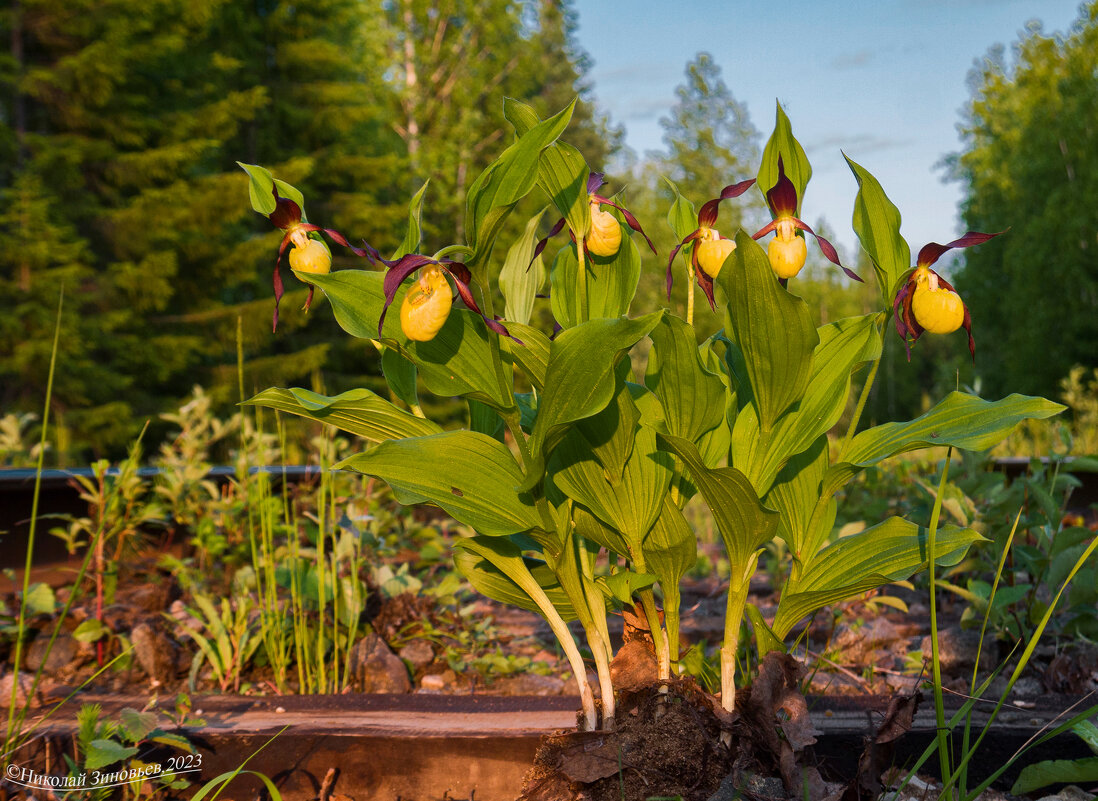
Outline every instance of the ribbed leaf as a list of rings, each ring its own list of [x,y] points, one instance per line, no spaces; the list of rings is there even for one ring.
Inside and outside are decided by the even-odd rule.
[[[508,322],[508,329],[512,335],[521,341],[521,345],[511,341],[501,343],[506,349],[502,355],[523,371],[537,391],[543,391],[550,353],[551,340],[539,330],[525,324]]]
[[[745,368],[754,398],[753,402],[763,433],[771,432],[778,418],[804,395],[810,374],[813,351],[819,340],[807,306],[801,299],[791,294],[778,283],[771,269],[765,251],[741,229],[736,238],[737,247],[726,262],[715,283],[723,290],[726,306],[726,331],[732,332],[745,360]]]
[[[778,183],[778,158],[781,157],[785,174],[795,187],[797,195],[797,209],[796,216],[800,217],[800,208],[806,188],[812,174],[812,169],[803,148],[792,134],[790,121],[781,106],[777,102],[775,128],[764,149],[759,172],[757,178],[757,186],[764,194]]]
[[[736,422],[737,466],[744,470],[760,493],[765,494],[786,461],[792,456],[802,452],[837,423],[846,405],[852,371],[860,364],[878,358],[881,351],[881,340],[876,328],[877,314],[847,318],[818,328],[819,343],[814,350],[807,387],[801,400],[779,419],[764,451],[759,449],[759,430],[757,420],[751,415],[740,415]]]
[[[237,164],[249,175],[249,195],[252,207],[257,212],[264,215],[268,215],[275,211],[277,203],[273,191],[274,184],[272,174],[265,168],[257,165],[245,164],[238,161]]]
[[[642,541],[660,514],[671,476],[670,456],[657,450],[655,431],[641,426],[636,431],[632,452],[619,481],[613,482],[607,471],[593,456],[591,444],[574,428],[553,452],[553,481],[558,489],[590,510],[605,523],[623,535],[629,550],[627,555],[634,561],[640,553]]]
[[[773,628],[778,637],[784,638],[798,621],[829,604],[836,603],[885,584],[906,579],[927,566],[927,530],[898,517],[893,517],[877,525],[839,540],[826,548],[809,562],[797,583],[790,582],[782,596]],[[959,563],[973,543],[985,539],[971,529],[947,526],[938,530],[936,537],[937,564],[947,567]]]
[[[1025,419],[1044,419],[1062,412],[1066,407],[1043,398],[1013,394],[999,401],[987,401],[966,393],[952,392],[927,413],[909,422],[886,423],[861,432],[854,437],[843,461],[832,466],[825,479],[823,491],[833,493],[862,468],[876,464],[891,456],[925,447],[948,446],[971,451],[983,451],[992,448],[1004,439],[1017,423]]]
[[[729,467],[711,469],[706,466],[696,447],[684,439],[671,436],[661,436],[661,441],[682,460],[710,509],[724,542],[733,570],[744,568],[756,550],[775,535],[779,521],[779,515],[763,506],[746,476],[737,469]]]
[[[404,335],[400,327],[399,314],[391,313],[386,316],[382,333],[385,344],[396,347],[416,365],[427,389],[440,397],[473,397],[499,409],[508,409],[514,406],[513,396],[498,382],[490,343],[495,334],[490,332],[479,315],[462,309],[454,309],[435,338],[427,342],[413,342]],[[322,289],[332,305],[336,320],[343,329],[354,336],[372,340],[377,338],[377,322],[384,307],[383,273],[357,270],[342,270],[326,275],[310,275],[308,279]],[[398,308],[403,298],[399,292],[393,305]]]
[[[398,501],[406,505],[428,502],[439,506],[456,519],[484,535],[501,536],[523,532],[542,525],[530,495],[514,491],[523,476],[512,455],[505,445],[483,434],[470,431],[450,431],[429,436],[387,441],[365,452],[348,458],[337,465],[338,469],[349,469],[382,479],[391,486]]]
[[[531,128],[513,144],[473,182],[467,197],[466,229],[474,254],[469,261],[471,269],[480,272],[503,222],[518,201],[532,190],[538,179],[542,151],[559,137],[569,124],[576,103],[575,99],[564,110]]]
[[[594,415],[603,409],[614,396],[616,381],[613,369],[619,358],[657,325],[663,313],[658,311],[633,320],[623,318],[592,320],[561,332],[551,345],[543,393],[530,444],[535,458],[542,458],[546,444],[569,423]],[[541,476],[532,474],[531,488]]]
[[[827,436],[821,436],[808,449],[790,459],[782,470],[765,498],[766,505],[778,511],[781,516],[781,524],[778,534],[785,540],[797,560],[809,560],[815,554],[823,540],[830,533],[836,512],[835,499],[830,499],[820,518],[814,521],[811,516],[820,496],[820,486],[829,464]]]
[[[590,213],[587,188],[589,168],[581,153],[574,147],[566,143],[557,141],[550,145],[542,152],[539,165],[538,183],[577,238],[583,238],[590,226]],[[504,115],[514,126],[518,135],[523,136],[540,122],[533,107],[511,98],[506,98],[504,102]]]
[[[510,248],[499,276],[499,285],[506,302],[504,316],[508,322],[529,323],[536,296],[545,283],[546,272],[542,256],[532,258],[538,234],[538,226],[545,212],[544,208],[528,221],[522,235]],[[525,342],[521,335],[513,334],[521,340]]]
[[[523,557],[520,548],[507,538],[472,537],[454,542],[454,561],[458,570],[478,592],[494,600],[541,614],[545,612],[534,597],[539,589],[566,622],[575,619],[576,615],[564,592],[553,573],[545,563]]]
[[[423,198],[427,189],[429,182],[428,180],[415,194],[409,204],[409,221],[407,230],[401,245],[392,256],[392,260],[396,260],[407,254],[418,253],[421,241],[421,214]]]
[[[379,350],[381,357],[382,372],[387,384],[394,395],[409,406],[415,406],[419,403],[417,387],[417,380],[418,372],[415,364],[401,354],[398,350],[386,346],[379,342],[375,342],[375,347]]]
[[[668,212],[667,221],[675,236],[677,241],[681,241],[698,228],[697,213],[692,202],[682,195],[677,185],[665,176],[664,180],[674,194],[675,198]],[[689,250],[684,248],[683,253],[689,259]]]
[[[853,227],[858,236],[863,248],[871,258],[882,296],[887,307],[891,306],[900,279],[911,266],[910,248],[900,234],[901,215],[895,205],[891,202],[874,176],[844,154],[845,158],[859,185],[853,213]]]
[[[619,222],[622,232],[622,242],[617,254],[607,259],[585,258],[587,289],[587,308],[586,319],[616,318],[627,314],[637,289],[641,268],[640,252]],[[579,273],[574,244],[568,244],[558,251],[551,270],[551,291],[550,300],[554,317],[563,328],[573,328],[580,320],[578,281]]]
[[[698,443],[702,435],[720,424],[724,418],[727,392],[721,379],[708,370],[702,363],[694,329],[678,318],[667,314],[650,333],[653,344],[649,357],[644,383],[659,399],[667,429],[670,434]]]
[[[373,442],[430,435],[442,430],[433,422],[408,413],[366,389],[353,389],[331,398],[305,389],[295,388],[288,389],[270,388],[254,396],[244,403],[279,410],[324,423]]]

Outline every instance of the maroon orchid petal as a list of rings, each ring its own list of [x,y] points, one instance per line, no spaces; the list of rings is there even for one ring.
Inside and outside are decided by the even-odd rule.
[[[703,291],[709,303],[711,310],[715,310],[714,285],[713,280],[704,270],[696,269],[697,282]]]
[[[707,227],[712,227],[715,223],[718,217],[720,198],[716,198],[705,202],[700,209],[698,215],[698,222],[700,226]]]
[[[644,238],[654,255],[659,254],[651,240],[645,233],[634,215],[622,206],[610,200],[595,196],[599,202],[611,206],[621,212],[625,219],[628,226],[633,230],[641,234]]]
[[[587,192],[589,195],[595,192],[604,185],[605,182],[603,173],[591,172],[588,177],[587,184]]]
[[[474,312],[484,317],[483,313],[479,307],[471,291],[471,288],[468,283],[457,279],[455,275],[455,284],[459,295],[465,306]]]
[[[712,199],[704,203],[698,213],[698,220],[699,226],[712,227],[716,222],[719,210],[719,205],[721,201],[737,197],[741,195],[755,183],[754,178],[742,182],[724,187],[718,198]]]
[[[273,273],[273,282],[275,301],[273,316],[272,333],[276,332],[279,318],[279,304],[284,291],[283,283],[280,274],[279,264],[277,261]]]
[[[436,262],[427,256],[415,254],[409,254],[402,257],[393,264],[385,275],[383,283],[383,289],[385,297],[385,302],[378,323],[378,335],[381,336],[383,325],[388,309],[393,302],[400,286],[409,275],[421,267]]]
[[[330,238],[337,243],[347,248],[357,256],[367,259],[376,264],[377,260],[385,261],[376,255],[377,251],[367,245],[366,249],[362,249],[352,245],[349,242],[341,233],[332,229],[320,229]]]
[[[755,179],[749,179],[732,185],[725,186],[720,193],[720,200],[735,198],[740,196],[755,184]]]
[[[283,230],[288,229],[301,222],[302,218],[302,213],[299,205],[291,199],[280,197],[277,192],[277,188],[274,188],[274,194],[276,201],[276,209],[268,216],[271,222],[277,227]]]
[[[926,245],[920,250],[917,260],[917,266],[931,266],[948,250],[956,248],[965,248],[980,244],[1006,232],[1005,230],[1000,232],[992,233],[968,232],[963,236],[945,245],[933,242]]]
[[[313,299],[315,291],[315,285],[309,284],[309,291],[303,310],[307,313],[311,306]]]
[[[967,306],[963,306],[964,313],[962,325],[968,335],[968,344],[973,364],[975,364],[975,344],[971,329],[971,316]]]
[[[825,238],[817,234],[806,224],[797,218],[793,218],[794,227],[804,231],[814,236],[822,252],[828,260],[842,269],[847,276],[859,282],[864,282],[858,274],[841,264],[835,247]]]
[[[696,229],[678,244],[674,248],[669,256],[666,279],[666,291],[668,299],[670,299],[673,285],[673,278],[672,265],[681,248],[693,241],[697,239],[700,234],[700,229]]]
[[[549,240],[561,232],[565,226],[567,220],[560,218],[550,231],[545,238],[537,242],[530,263],[527,267],[527,272],[531,268],[534,261],[540,256],[547,246]]]
[[[777,224],[777,220],[773,220],[757,232],[751,237],[756,240],[757,240],[769,233],[776,231]]]
[[[778,217],[792,216],[796,214],[798,201],[796,189],[790,179],[785,174],[782,159],[779,155],[778,164],[779,177],[776,184],[766,192],[766,200],[773,216]]]
[[[505,326],[497,320],[488,318],[482,316],[485,322],[488,327],[499,335],[505,336],[511,339],[519,345],[524,345],[523,342],[509,332]]]
[[[440,262],[451,275],[459,282],[468,285],[472,283],[472,274],[464,263],[443,258]]]

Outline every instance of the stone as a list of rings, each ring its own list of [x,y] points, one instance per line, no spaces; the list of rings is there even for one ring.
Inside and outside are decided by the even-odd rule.
[[[130,635],[136,660],[151,679],[162,684],[173,679],[176,671],[176,653],[171,640],[148,623],[140,623],[133,628]]]
[[[31,643],[24,658],[24,669],[35,672],[41,667],[44,673],[54,674],[73,663],[77,649],[76,643],[68,633],[59,633],[50,648],[51,632],[41,631]]]
[[[1011,696],[1014,698],[1035,698],[1043,695],[1045,691],[1041,681],[1034,677],[1023,676],[1016,681],[1011,690]]]
[[[353,649],[351,659],[352,672],[359,686],[360,691],[365,693],[398,694],[411,692],[412,687],[407,668],[404,663],[377,634],[371,633],[357,643]]]
[[[30,696],[33,685],[33,677],[20,671],[15,697],[16,709],[28,706],[28,697],[30,697],[29,707],[38,706],[38,698]],[[7,673],[0,677],[0,708],[7,709],[11,702],[14,674]]]
[[[976,629],[963,629],[958,626],[952,626],[939,631],[938,639],[939,647],[939,661],[942,670],[949,671],[972,668],[975,664],[976,657],[980,644],[980,632]],[[995,642],[989,638],[984,644],[981,658],[983,668],[994,667],[992,652],[995,648]],[[929,658],[931,654],[931,639],[929,635],[922,639],[920,647],[924,657]]]
[[[399,650],[399,657],[409,664],[413,671],[420,670],[433,662],[435,657],[434,648],[428,640],[422,639],[414,639]]]
[[[841,626],[834,640],[834,646],[843,652],[844,663],[861,665],[872,664],[881,657],[878,651],[891,652],[893,647],[904,639],[900,629],[884,617],[875,617],[859,627]]]
[[[555,676],[547,676],[531,673],[525,673],[502,679],[495,684],[503,694],[515,696],[554,696],[561,695],[566,684],[563,680]]]

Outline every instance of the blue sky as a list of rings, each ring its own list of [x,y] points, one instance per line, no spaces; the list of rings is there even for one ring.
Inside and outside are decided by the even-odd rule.
[[[579,42],[595,61],[590,75],[600,107],[627,130],[627,144],[640,155],[662,147],[659,120],[674,105],[674,88],[684,81],[684,66],[699,51],[711,52],[735,98],[745,103],[764,140],[773,128],[775,99],[780,101],[813,165],[814,175],[806,194],[802,213],[810,225],[824,218],[835,235],[836,244],[852,261],[857,240],[849,226],[857,187],[839,149],[876,175],[903,216],[901,231],[915,252],[928,241],[946,242],[963,232],[959,216],[961,185],[943,181],[942,157],[961,148],[957,129],[969,92],[966,81],[970,69],[997,43],[1012,46],[1031,20],[1040,20],[1046,34],[1066,31],[1078,17],[1079,0],[824,0],[768,4],[738,0],[575,0],[579,16]]]

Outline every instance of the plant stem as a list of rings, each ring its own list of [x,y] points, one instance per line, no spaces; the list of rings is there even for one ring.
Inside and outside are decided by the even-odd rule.
[[[939,654],[936,601],[935,569],[936,551],[936,535],[952,452],[952,446],[948,450],[931,517],[928,535],[927,549],[928,563],[930,624],[931,628],[932,666],[933,689],[937,732],[937,745],[942,779],[944,783],[951,774],[948,732],[945,718]],[[956,798],[956,791],[950,790],[948,798]]]
[[[687,325],[692,326],[693,324],[695,305],[695,272],[692,261],[686,258],[687,266],[687,314],[686,319]],[[697,245],[691,244],[691,248]]]
[[[729,713],[734,712],[736,692],[735,684],[736,662],[740,633],[748,594],[750,577],[755,571],[758,558],[757,554],[751,557],[738,577],[734,567],[730,577],[726,609],[724,639],[720,653],[721,669],[721,696],[722,708]],[[726,746],[731,744],[731,732],[722,730],[721,741]]]
[[[587,322],[589,316],[589,306],[587,280],[587,274],[583,241],[581,237],[576,244],[577,264],[577,292],[578,296],[577,319],[577,323]]]
[[[846,454],[859,422],[875,380],[881,361],[881,356],[872,362],[870,370],[862,387],[857,405],[846,434],[840,446],[837,462],[841,462]]]
[[[8,722],[5,737],[6,746],[15,736],[15,716],[19,684],[19,668],[22,661],[23,640],[26,633],[26,609],[35,540],[42,475],[53,384],[60,333],[64,291],[63,286],[60,292],[45,396],[41,431],[27,542],[16,635],[12,663],[12,681],[8,709]],[[27,701],[23,711],[30,706],[32,692],[28,694]],[[75,594],[75,586],[69,602]]]

